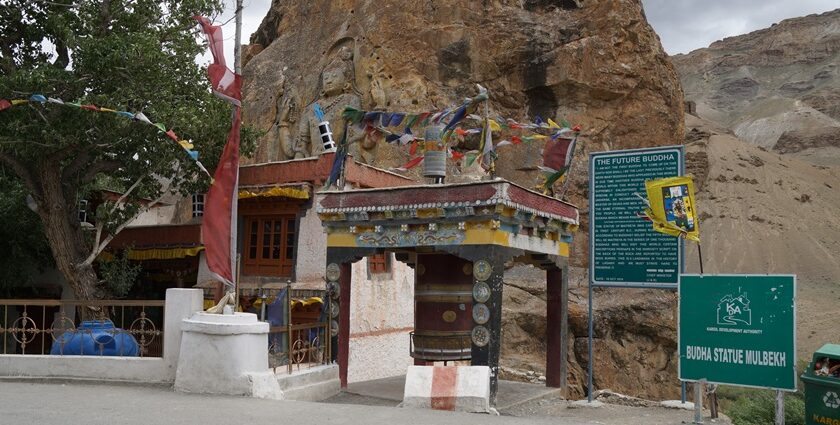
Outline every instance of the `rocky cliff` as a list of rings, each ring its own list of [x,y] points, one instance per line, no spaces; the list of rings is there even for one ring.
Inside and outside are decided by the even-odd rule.
[[[322,76],[325,70],[345,66],[348,81],[347,98],[357,99],[362,108],[416,112],[450,106],[475,93],[475,82],[489,88],[491,113],[530,122],[535,116],[561,118],[583,126],[582,150],[578,152],[571,200],[585,205],[585,163],[588,150],[616,149],[681,143],[683,135],[682,94],[676,73],[644,15],[640,0],[518,0],[470,2],[424,0],[419,2],[330,0],[277,0],[251,40],[244,72],[245,120],[266,132],[254,162],[283,158],[279,144],[281,119],[289,102],[297,106],[287,115],[292,139],[311,102],[324,102]],[[498,175],[531,186],[535,181],[541,145],[506,146],[499,149]],[[409,154],[379,141],[369,152],[362,152],[365,160],[384,167],[400,166]]]
[[[840,164],[840,68],[840,9],[831,12],[785,20],[768,28],[715,42],[708,47],[672,57],[681,77],[687,100],[695,102],[697,115],[729,128],[739,138],[759,146],[782,153],[793,154],[809,161],[822,164]]]

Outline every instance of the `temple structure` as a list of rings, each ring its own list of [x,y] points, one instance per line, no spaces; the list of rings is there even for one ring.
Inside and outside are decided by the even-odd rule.
[[[579,225],[578,209],[573,205],[526,189],[504,180],[495,179],[469,183],[320,192],[321,198],[317,211],[327,234],[327,255],[326,274],[333,302],[338,304],[338,331],[336,356],[342,385],[347,385],[348,359],[365,354],[351,353],[350,339],[353,317],[348,313],[355,283],[351,264],[367,256],[390,253],[414,267],[415,285],[415,323],[411,338],[410,352],[417,365],[454,361],[469,361],[471,365],[485,365],[491,368],[491,403],[495,400],[498,379],[501,332],[503,278],[505,267],[512,263],[528,263],[547,271],[546,385],[565,388],[567,342],[566,325],[567,281],[564,277],[573,233]]]

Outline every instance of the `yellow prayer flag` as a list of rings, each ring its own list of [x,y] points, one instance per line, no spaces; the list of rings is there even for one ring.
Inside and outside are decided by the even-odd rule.
[[[501,131],[501,126],[495,121],[491,119],[489,119],[489,124],[491,131]]]
[[[547,121],[549,125],[550,128],[556,128],[558,129],[562,127],[559,125],[551,119],[549,118]]]
[[[180,146],[184,148],[189,150],[193,149],[194,145],[185,140],[182,140],[178,142]]]
[[[699,242],[699,226],[696,208],[694,183],[690,176],[683,176],[646,181],[645,185],[650,207],[646,212],[653,222],[653,230],[678,237],[682,236],[692,241]]]
[[[531,137],[533,137],[533,139],[539,139],[539,140],[548,138],[548,136],[539,134],[535,134],[535,135]]]
[[[99,110],[103,112],[118,112],[115,110],[103,107],[100,107]]]
[[[11,99],[11,104],[16,106],[17,105],[25,104],[29,102],[28,100],[24,99],[13,99],[12,101]]]

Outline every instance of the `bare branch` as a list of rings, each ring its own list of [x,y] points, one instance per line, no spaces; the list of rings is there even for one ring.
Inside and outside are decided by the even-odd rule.
[[[101,238],[102,231],[105,224],[101,221],[97,221],[96,228],[96,233],[94,242],[93,246],[98,246],[100,242]]]
[[[148,211],[170,193],[171,187],[175,177],[180,173],[180,163],[177,163],[172,177],[166,187],[161,191],[161,195],[141,208],[131,217],[119,225],[116,229],[97,245],[95,244],[90,255],[86,259],[84,262],[77,266],[80,267],[92,264],[99,255],[104,250],[117,234],[123,230],[127,226],[136,219],[143,213]],[[131,191],[140,181],[137,180],[132,187]]]
[[[119,206],[123,204],[125,200],[132,191],[137,188],[145,176],[141,176],[130,188],[121,195],[116,202],[114,206],[110,211],[111,214],[116,211]]]

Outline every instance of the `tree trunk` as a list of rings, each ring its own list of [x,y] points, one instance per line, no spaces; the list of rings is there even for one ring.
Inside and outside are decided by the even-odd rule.
[[[90,250],[85,240],[85,236],[78,220],[78,210],[75,187],[66,187],[62,184],[60,170],[46,166],[42,166],[37,169],[38,180],[41,185],[38,213],[41,219],[57,268],[74,291],[77,299],[82,300],[102,299],[106,292],[99,284],[96,273],[92,265],[84,263]]]

